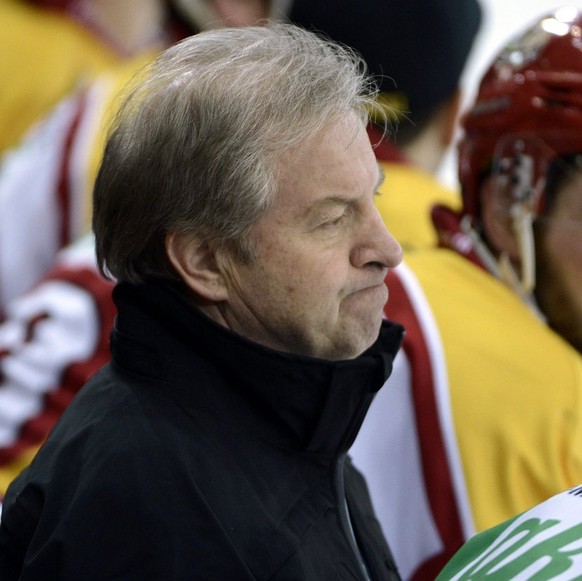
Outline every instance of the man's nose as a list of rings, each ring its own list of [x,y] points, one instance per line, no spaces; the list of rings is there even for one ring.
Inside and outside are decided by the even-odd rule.
[[[394,268],[402,261],[403,253],[401,246],[386,227],[375,205],[372,206],[367,213],[367,218],[362,222],[359,242],[354,247],[351,254],[351,262],[356,267],[362,267],[368,264],[376,264],[383,267],[390,268]]]

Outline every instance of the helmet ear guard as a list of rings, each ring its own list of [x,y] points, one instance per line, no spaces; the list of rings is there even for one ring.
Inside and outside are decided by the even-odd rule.
[[[533,134],[507,135],[500,138],[495,147],[487,180],[482,180],[480,186],[478,219],[466,212],[459,225],[472,242],[472,247],[481,262],[492,274],[506,283],[537,313],[532,297],[536,278],[535,267],[536,263],[534,231],[534,222],[543,210],[543,204],[548,164],[557,157],[556,152],[547,146],[543,139]]]
[[[494,155],[492,176],[494,204],[499,208],[499,213],[508,217],[511,224],[511,230],[516,242],[520,268],[518,274],[506,251],[501,253],[499,260],[499,269],[501,277],[521,295],[526,296],[533,292],[535,285],[535,247],[533,231],[533,223],[541,209],[545,184],[545,169],[550,159],[557,154],[546,147],[544,142],[535,135],[507,135],[500,139]]]
[[[563,183],[582,171],[582,156],[578,153],[560,154],[546,142],[554,143],[561,139],[562,145],[571,143],[571,147],[579,148],[578,136],[569,136],[565,132],[554,136],[548,135],[542,137],[534,134],[506,135],[500,139],[496,148],[493,163],[492,178],[494,203],[497,207],[498,215],[509,217],[518,248],[518,252],[521,266],[519,279],[522,292],[531,293],[535,286],[535,249],[533,228],[535,221],[552,219],[548,214],[556,192],[560,187],[556,182],[556,176]]]

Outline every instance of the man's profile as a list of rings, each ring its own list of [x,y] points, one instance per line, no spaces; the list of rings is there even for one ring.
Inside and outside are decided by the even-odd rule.
[[[367,579],[399,579],[397,569],[375,518],[363,479],[346,457],[375,393],[389,374],[402,338],[402,327],[381,319],[388,293],[384,277],[401,259],[401,248],[385,228],[373,200],[382,177],[365,130],[375,93],[353,53],[288,24],[200,33],[165,51],[128,92],[108,139],[95,188],[93,222],[99,266],[118,281],[114,293],[118,314],[111,339],[112,360],[80,391],[34,460],[7,491],[0,530],[0,572],[2,579]]]

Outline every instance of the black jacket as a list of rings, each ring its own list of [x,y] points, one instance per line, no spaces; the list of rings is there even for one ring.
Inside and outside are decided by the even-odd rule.
[[[401,341],[402,328],[385,322],[378,342],[357,360],[331,362],[284,354],[262,347],[226,330],[186,303],[174,289],[159,282],[139,286],[119,285],[114,292],[119,314],[112,336],[113,362],[101,370],[78,394],[31,465],[10,487],[5,501],[0,532],[0,578],[4,580],[195,580],[292,580],[365,579],[364,566],[372,579],[398,579],[392,559],[370,505],[365,483],[346,458],[346,452],[353,441],[375,392],[384,384]]]

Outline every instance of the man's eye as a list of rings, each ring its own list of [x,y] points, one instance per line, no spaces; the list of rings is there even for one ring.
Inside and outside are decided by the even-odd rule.
[[[341,224],[345,217],[345,214],[342,214],[342,215],[335,218],[327,221],[321,224],[322,229],[323,228],[332,228],[337,226]]]

